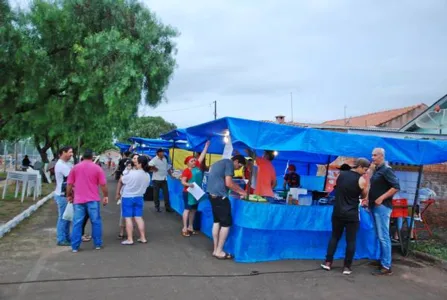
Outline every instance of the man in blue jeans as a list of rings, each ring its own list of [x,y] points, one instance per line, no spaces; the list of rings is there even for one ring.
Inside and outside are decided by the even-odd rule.
[[[73,155],[72,147],[66,146],[60,149],[58,153],[59,155],[59,159],[55,166],[55,177],[56,181],[55,200],[58,207],[58,217],[56,230],[57,232],[57,246],[70,246],[70,222],[63,219],[62,218],[67,205],[66,190],[66,181],[72,168],[72,166],[69,162]]]
[[[70,173],[67,182],[67,195],[68,201],[74,203],[74,209],[73,224],[71,240],[72,252],[77,253],[82,241],[82,232],[86,215],[88,214],[92,225],[92,236],[95,249],[99,251],[102,247],[102,223],[100,213],[100,203],[101,199],[99,193],[98,186],[101,187],[103,196],[102,201],[103,205],[108,204],[108,195],[106,178],[103,170],[96,164],[92,161],[94,153],[90,150],[86,150],[83,156],[83,161],[75,166]],[[74,198],[72,192],[74,187]]]
[[[393,197],[400,189],[399,181],[394,172],[385,162],[385,150],[382,148],[377,148],[373,150],[372,159],[375,169],[370,180],[369,203],[369,207],[372,211],[375,222],[376,229],[380,245],[381,256],[379,269],[372,275],[382,276],[387,275],[392,275],[392,250],[390,232],[390,220],[392,209],[392,201]]]

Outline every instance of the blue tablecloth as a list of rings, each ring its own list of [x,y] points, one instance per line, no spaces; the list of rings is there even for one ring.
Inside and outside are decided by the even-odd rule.
[[[331,224],[332,206],[295,206],[264,203],[257,203],[230,198],[232,204],[233,224],[224,250],[233,254],[236,262],[243,262],[247,263],[291,259],[324,259],[331,234]],[[361,222],[357,238],[357,246],[355,259],[379,259],[379,246],[371,215],[362,208],[360,212]],[[201,231],[212,239],[213,217],[209,200],[201,201],[197,210],[201,211]],[[183,211],[182,188],[180,181],[169,179],[169,186],[171,205],[180,215]],[[344,238],[340,240],[335,259],[344,258],[346,244]]]

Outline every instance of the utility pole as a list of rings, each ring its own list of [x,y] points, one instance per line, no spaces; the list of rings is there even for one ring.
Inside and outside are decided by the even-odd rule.
[[[294,119],[293,106],[293,94],[291,91],[290,95],[291,99],[290,98],[291,104],[291,120],[293,123]]]
[[[218,119],[217,118],[217,101],[212,102],[214,103],[214,120]]]
[[[347,113],[346,115],[347,110],[347,106],[345,104],[344,109],[344,119],[345,127],[347,124]]]

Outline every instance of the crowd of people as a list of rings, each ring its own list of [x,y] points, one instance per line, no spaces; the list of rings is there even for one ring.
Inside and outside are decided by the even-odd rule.
[[[366,207],[372,212],[379,240],[381,257],[374,275],[392,275],[391,244],[389,230],[393,196],[400,190],[399,182],[393,171],[385,162],[385,150],[377,147],[372,154],[372,164],[367,158],[358,158],[352,167],[347,165],[342,168],[336,182],[335,193],[335,203],[332,218],[332,236],[328,245],[326,260],[321,266],[324,270],[331,270],[335,251],[339,241],[345,231],[347,244],[343,272],[346,276],[352,273],[352,264],[356,248],[356,238],[359,227],[359,205]],[[59,150],[59,158],[55,166],[56,189],[55,196],[59,214],[57,224],[57,244],[61,246],[71,246],[73,252],[78,252],[81,242],[88,242],[92,238],[95,249],[102,249],[102,225],[100,211],[100,204],[106,205],[109,201],[105,174],[101,167],[93,162],[93,153],[90,149],[85,151],[82,162],[73,167],[68,162],[73,155],[73,149],[68,146]],[[147,243],[143,216],[144,198],[152,181],[155,210],[160,213],[159,191],[163,191],[166,212],[173,212],[170,204],[167,177],[172,174],[172,168],[168,163],[163,150],[159,149],[154,158],[125,152],[115,172],[115,177],[118,181],[116,192],[116,199],[121,206],[120,231],[119,236],[122,245],[134,245],[133,232],[135,222],[139,234],[138,243]],[[232,255],[223,251],[232,223],[231,203],[228,197],[229,189],[245,198],[252,187],[248,184],[245,190],[234,182],[235,171],[244,167],[244,175],[252,180],[253,160],[238,153],[230,159],[222,159],[213,164],[209,171],[207,186],[207,192],[211,204],[214,221],[212,232],[214,246],[212,256],[218,259],[231,259]],[[206,166],[204,162],[209,146],[208,141],[202,152],[184,159],[185,168],[180,178],[183,187],[183,199],[184,203],[182,236],[187,237],[197,234],[194,229],[194,219],[200,199],[195,199],[188,190],[196,185],[201,186]],[[271,197],[276,183],[276,176],[271,162],[275,156],[267,150],[262,157],[253,157],[258,167],[257,182],[254,192],[265,197]],[[285,185],[292,187],[300,187],[300,178],[294,165],[290,165],[285,176]],[[62,218],[68,202],[74,204],[73,227],[70,235],[70,222]],[[84,234],[88,219],[92,225],[92,237]],[[364,177],[369,172],[369,183]],[[102,192],[102,199],[99,193],[99,187]]]

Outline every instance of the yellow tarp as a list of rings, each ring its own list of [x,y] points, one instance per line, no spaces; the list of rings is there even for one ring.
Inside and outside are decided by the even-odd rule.
[[[193,152],[181,149],[170,149],[170,155],[171,159],[174,158],[173,161],[173,165],[174,169],[180,170],[184,170],[187,166],[183,163],[187,156],[193,155]],[[209,166],[221,159],[221,155],[211,154],[207,154],[206,157],[206,165]],[[175,151],[175,153],[172,152]]]

